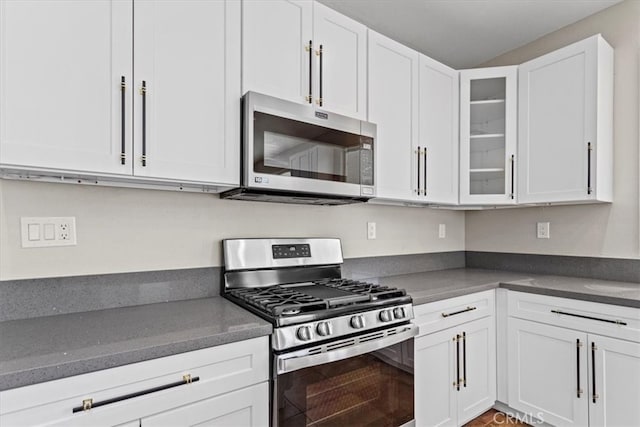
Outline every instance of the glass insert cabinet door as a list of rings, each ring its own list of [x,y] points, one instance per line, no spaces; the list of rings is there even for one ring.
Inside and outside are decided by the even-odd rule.
[[[516,193],[515,171],[516,165],[517,75],[517,67],[496,67],[461,71],[460,106],[461,110],[460,125],[461,130],[460,197],[461,204],[511,204],[516,202]]]
[[[330,181],[363,185],[373,185],[372,157],[373,153],[373,139],[359,134],[333,129],[261,112],[255,110],[254,115],[253,163],[254,173],[305,178],[323,181]]]
[[[414,394],[413,357],[408,357],[413,351],[413,339],[377,351],[337,361],[302,369],[277,376],[274,386],[274,420],[277,427],[310,426],[334,426],[339,427],[360,425],[381,426],[402,426],[414,419]]]

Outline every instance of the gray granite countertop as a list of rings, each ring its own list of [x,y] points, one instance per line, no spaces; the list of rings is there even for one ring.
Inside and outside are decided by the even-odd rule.
[[[418,305],[430,302],[501,287],[513,290],[611,304],[640,308],[640,283],[610,281],[595,279],[531,274],[504,271],[462,268],[368,279],[373,282],[406,289],[413,299],[414,305]]]
[[[225,299],[216,297],[103,310],[0,322],[0,390],[7,389],[94,371],[270,334],[272,330],[271,325]],[[406,289],[416,305],[501,287],[513,290],[640,308],[640,283],[617,282],[594,279],[529,274],[502,271],[462,268],[368,279],[373,282]]]
[[[272,332],[272,325],[221,297],[215,297],[86,312],[0,322],[0,391],[8,389],[170,355],[267,335]]]

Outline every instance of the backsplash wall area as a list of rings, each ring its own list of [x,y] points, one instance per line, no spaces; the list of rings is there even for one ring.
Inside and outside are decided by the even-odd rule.
[[[505,54],[483,65],[492,66],[519,64],[599,32],[615,48],[614,141],[614,204],[574,206],[558,206],[467,212],[466,219],[466,251],[506,252],[624,258],[640,258],[639,173],[639,112],[640,1],[625,1],[574,24],[556,31],[520,48]],[[536,239],[536,222],[550,222],[550,239]]]
[[[213,195],[167,191],[101,187],[82,185],[0,180],[0,280],[69,276],[220,266],[222,262],[220,239],[237,237],[338,237],[342,239],[344,258],[464,251],[464,212],[376,205],[358,205],[326,207],[221,200]],[[76,216],[77,246],[22,249],[20,241],[20,220],[22,216]],[[377,240],[367,240],[367,221],[377,222]],[[446,239],[438,238],[438,224],[446,224]]]

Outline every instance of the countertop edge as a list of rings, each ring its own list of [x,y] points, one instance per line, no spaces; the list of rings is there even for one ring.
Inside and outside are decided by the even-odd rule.
[[[247,329],[165,344],[112,354],[105,355],[79,361],[70,361],[65,363],[12,372],[0,376],[0,392],[44,382],[58,380],[131,364],[198,350],[270,335],[272,331],[272,325],[266,324],[251,329]]]
[[[503,282],[505,283],[500,283],[499,288],[515,291],[523,292],[542,295],[559,297],[585,301],[606,304],[630,307],[633,308],[640,308],[640,301],[627,298],[584,293],[577,291],[571,291],[537,287],[509,282]]]

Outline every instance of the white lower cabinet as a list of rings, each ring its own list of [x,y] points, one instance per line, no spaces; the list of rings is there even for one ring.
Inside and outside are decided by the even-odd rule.
[[[269,345],[268,336],[248,340],[156,359],[4,391],[0,393],[0,426],[138,426],[186,425],[237,426],[269,426]]]
[[[509,405],[514,409],[554,425],[563,425],[586,426],[588,422],[588,397],[586,393],[587,381],[587,335],[580,332],[513,318],[508,321],[508,363]]]
[[[268,425],[269,414],[268,395],[268,381],[253,386],[167,411],[141,420],[140,425],[145,427],[162,426],[193,426],[200,425],[226,427],[236,426],[241,427],[248,427]]]
[[[509,291],[508,302],[507,362],[508,366],[508,405],[515,410],[553,425],[572,426],[612,426],[627,427],[640,425],[640,309]]]
[[[589,419],[591,426],[640,426],[640,343],[632,342],[590,334],[588,338],[588,351],[591,357],[592,371],[595,381],[590,384]]]
[[[414,365],[415,369],[415,418],[417,426],[455,426],[464,424],[493,406],[496,399],[496,353],[495,316],[491,315],[456,325],[440,331],[420,336],[415,339]],[[469,305],[460,313],[448,310],[442,311],[446,316],[440,313],[443,325],[447,325],[455,315],[472,316],[478,308],[467,310],[474,305]],[[427,319],[431,310],[427,306],[434,305],[440,310],[441,302],[416,307],[417,319]],[[477,297],[485,293],[450,299],[451,307],[465,305],[464,301],[482,300]],[[433,322],[429,322],[429,329],[434,327]],[[494,295],[493,290],[488,293]]]

